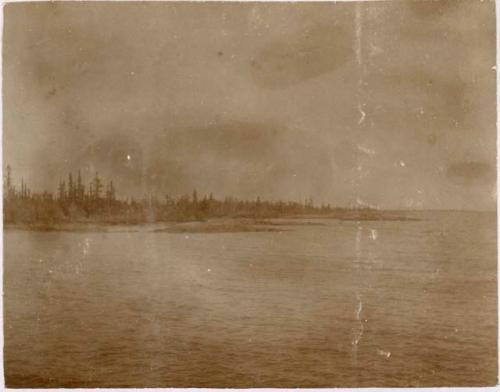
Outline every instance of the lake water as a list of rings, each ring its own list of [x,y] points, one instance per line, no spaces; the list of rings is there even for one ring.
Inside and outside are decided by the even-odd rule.
[[[169,387],[290,387],[494,385],[497,378],[497,307],[496,218],[494,213],[420,212],[421,221],[351,221],[317,220],[325,225],[289,226],[282,232],[183,234],[141,232],[80,233],[7,230],[4,234],[4,287],[5,369],[7,386],[28,387]]]

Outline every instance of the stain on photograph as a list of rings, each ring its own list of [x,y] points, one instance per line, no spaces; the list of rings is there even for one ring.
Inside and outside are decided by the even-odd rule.
[[[8,2],[3,8],[3,282],[4,374],[7,388],[141,388],[145,387],[276,388],[494,386],[497,382],[496,59],[495,3],[489,0],[361,2]]]

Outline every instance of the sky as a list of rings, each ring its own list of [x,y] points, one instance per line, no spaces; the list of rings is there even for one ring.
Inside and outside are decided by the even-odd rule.
[[[150,193],[177,196],[197,189],[199,194],[212,192],[216,198],[228,197],[300,200],[306,199],[338,206],[368,206],[387,209],[496,209],[496,125],[495,8],[494,1],[467,1],[308,3],[9,3],[4,8],[3,63],[3,165],[10,164],[17,184],[22,176],[34,191],[56,190],[60,178],[79,169],[88,182],[97,170],[105,180],[113,179],[120,197],[138,197]]]

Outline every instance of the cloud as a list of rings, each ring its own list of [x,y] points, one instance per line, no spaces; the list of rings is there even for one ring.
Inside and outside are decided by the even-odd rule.
[[[434,19],[438,18],[450,12],[459,7],[461,1],[453,0],[454,1],[446,0],[439,1],[408,1],[407,7],[417,16],[423,19],[428,19],[426,18]]]
[[[272,89],[285,88],[309,80],[325,73],[332,72],[344,64],[353,57],[352,39],[348,30],[335,26],[311,26],[281,39],[269,43],[261,49],[250,62],[250,71],[255,82],[262,87]]]
[[[177,195],[189,192],[195,187],[202,193],[212,192],[218,196],[256,197],[300,199],[307,196],[316,195],[317,200],[326,199],[331,186],[331,160],[329,148],[317,138],[307,138],[304,130],[290,129],[278,124],[259,122],[224,121],[195,127],[176,128],[134,133],[127,130],[108,130],[102,134],[96,133],[89,137],[85,143],[66,146],[67,156],[54,158],[45,156],[45,167],[57,167],[57,162],[66,161],[64,169],[53,173],[53,180],[57,181],[59,176],[82,169],[82,175],[88,181],[97,170],[105,180],[113,179],[120,194],[138,196],[153,192],[160,196],[166,194]]]
[[[454,163],[449,166],[446,172],[447,177],[454,183],[458,185],[469,186],[476,186],[491,185],[495,183],[496,178],[494,166],[487,162],[464,161]]]

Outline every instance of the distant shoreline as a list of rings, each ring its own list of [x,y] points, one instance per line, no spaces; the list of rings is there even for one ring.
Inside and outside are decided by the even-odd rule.
[[[420,221],[421,219],[383,211],[367,211],[345,210],[340,213],[325,215],[312,215],[276,217],[232,217],[212,218],[204,220],[197,220],[178,222],[154,222],[126,223],[85,221],[45,223],[4,223],[4,230],[18,230],[48,232],[141,232],[192,233],[257,232],[276,232],[289,231],[295,226],[322,226],[327,224],[317,221],[328,220],[351,221]]]

